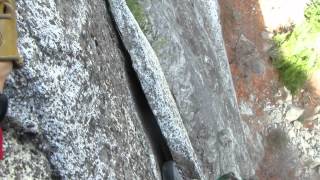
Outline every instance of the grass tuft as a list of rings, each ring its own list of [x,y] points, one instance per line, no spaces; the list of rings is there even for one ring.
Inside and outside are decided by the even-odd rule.
[[[139,0],[126,0],[127,5],[134,16],[140,27],[145,34],[151,33],[149,32],[151,31],[150,24],[149,19],[148,19],[146,14],[145,14],[143,6],[137,1]]]
[[[283,82],[288,89],[294,94],[298,93],[300,89],[304,88],[305,83],[313,72],[320,69],[320,4],[320,0],[312,0],[308,6],[305,11],[305,21],[301,24],[295,25],[291,31],[279,33],[274,36],[273,39],[276,45],[275,53],[273,55],[273,61],[275,66],[279,71],[280,77]]]

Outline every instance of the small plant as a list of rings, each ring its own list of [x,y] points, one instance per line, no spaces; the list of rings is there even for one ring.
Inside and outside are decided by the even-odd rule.
[[[150,33],[151,30],[150,25],[149,19],[147,17],[144,11],[144,9],[142,5],[137,1],[139,0],[126,0],[127,5],[134,16],[140,27],[142,31],[146,34]]]
[[[127,5],[134,16],[140,27],[143,32],[146,36],[150,42],[152,46],[157,53],[166,45],[167,41],[164,37],[160,37],[159,33],[152,28],[152,23],[151,25],[150,20],[146,14],[143,7],[138,0],[126,0]]]
[[[279,71],[280,77],[283,82],[288,89],[295,95],[305,84],[311,74],[315,71],[320,69],[320,46],[320,0],[313,0],[308,6],[305,11],[305,22],[294,26],[291,31],[279,33],[275,35],[273,39],[276,45],[276,49],[273,55],[273,60],[275,66]]]
[[[305,16],[307,20],[316,26],[318,26],[318,30],[319,29],[320,17],[320,0],[312,0],[309,6],[305,11]]]

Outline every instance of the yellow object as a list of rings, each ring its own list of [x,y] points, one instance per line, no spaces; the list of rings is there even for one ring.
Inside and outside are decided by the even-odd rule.
[[[15,4],[15,0],[0,0],[0,61],[11,61],[14,63],[15,67],[20,67],[22,64],[22,60],[19,55],[17,47],[17,34],[16,23]]]

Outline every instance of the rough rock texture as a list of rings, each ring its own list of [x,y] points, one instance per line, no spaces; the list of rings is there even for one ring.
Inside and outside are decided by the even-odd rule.
[[[261,57],[261,56],[254,44],[243,35],[241,35],[237,43],[236,50],[237,57],[236,58],[236,64],[239,69],[243,69],[244,73],[244,76],[247,77],[248,81],[252,80],[250,79],[249,79],[251,74],[255,73],[256,74],[262,75],[266,72],[265,67],[266,67],[265,63]]]
[[[174,158],[187,176],[202,179],[215,179],[219,176],[232,171],[240,178],[248,178],[252,176],[263,151],[259,136],[252,135],[246,124],[241,121],[223,41],[219,18],[218,3],[214,0],[189,1],[173,0],[137,0],[142,7],[131,11],[142,11],[144,23],[139,28],[122,0],[109,0],[114,17],[112,19],[103,0],[90,1],[78,0],[26,0],[17,2],[18,8],[19,49],[26,62],[24,68],[16,72],[9,78],[6,91],[10,98],[9,120],[5,121],[6,160],[0,162],[0,178],[44,179],[48,178],[77,179],[160,179],[159,167],[154,150],[142,123],[144,113],[139,110],[140,99],[134,96],[133,84],[127,72],[131,65],[126,53],[116,34],[121,36],[124,45],[128,51],[146,96]],[[196,155],[200,163],[198,168]],[[114,30],[116,25],[119,31]],[[144,30],[144,36],[140,29]]]
[[[185,177],[192,178],[201,178],[202,176],[198,161],[179,113],[178,109],[172,96],[157,57],[155,53],[129,9],[125,0],[110,0],[110,6],[113,14],[125,46],[129,52],[132,60],[132,64],[137,74],[149,104],[165,138],[171,152],[173,158],[177,163],[177,164],[182,170]]]
[[[26,0],[17,2],[18,8],[19,49],[25,61],[25,67],[11,75],[7,85],[6,92],[11,100],[9,114],[12,118],[8,123],[20,124],[23,134],[33,134],[26,139],[38,138],[38,143],[17,144],[17,137],[9,135],[11,131],[19,131],[15,128],[5,132],[6,142],[6,160],[0,162],[0,173],[3,178],[41,179],[49,176],[52,170],[52,176],[65,179],[160,179],[159,171],[149,143],[142,126],[129,89],[129,84],[126,76],[125,59],[119,47],[119,43],[112,23],[103,0],[88,1],[80,0]],[[33,150],[39,154],[35,159],[32,150],[36,148],[40,150]],[[47,170],[50,165],[51,171]],[[19,165],[20,169],[14,167]]]
[[[22,129],[16,124],[10,123],[6,120],[3,125],[6,133],[4,135],[5,146],[5,150],[6,158],[1,162],[0,169],[0,179],[27,179],[31,177],[34,179],[50,179],[52,171],[51,170],[50,164],[47,159],[45,154],[36,148],[35,147],[32,141],[29,140],[23,136]]]
[[[254,168],[260,157],[263,147],[259,140],[259,136],[252,136],[250,131],[245,124],[241,122],[239,114],[234,90],[224,46],[219,19],[219,9],[216,1],[196,1],[164,0],[160,1],[156,0],[139,0],[139,4],[143,7],[146,21],[139,24],[145,28],[143,28],[158,57],[165,75],[177,104],[191,141],[201,163],[204,173],[204,179],[216,179],[219,175],[233,171],[240,177],[247,178],[254,174]]]

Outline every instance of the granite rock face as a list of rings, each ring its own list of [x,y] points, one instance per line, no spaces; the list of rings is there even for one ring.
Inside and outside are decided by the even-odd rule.
[[[0,178],[50,179],[161,179],[159,158],[152,138],[144,123],[155,120],[159,127],[172,156],[186,179],[215,179],[226,173],[233,172],[239,177],[248,178],[254,175],[255,167],[263,150],[258,136],[252,134],[246,124],[241,121],[224,46],[219,19],[219,8],[216,0],[187,1],[175,0],[108,0],[87,1],[83,0],[26,0],[17,2],[19,41],[19,49],[25,61],[25,67],[13,73],[8,80],[5,92],[10,98],[9,118],[4,122],[5,136],[6,160],[0,162]],[[130,12],[125,2],[136,5]],[[132,72],[134,68],[138,82],[133,82]],[[146,111],[140,106],[141,102],[151,110]],[[140,97],[136,95],[139,88]],[[142,95],[146,100],[141,99]]]
[[[6,158],[1,162],[0,175],[1,179],[31,179],[29,178],[38,179],[50,179],[52,175],[52,171],[50,165],[47,158],[45,154],[35,147],[33,143],[37,140],[33,138],[34,141],[30,141],[27,134],[26,136],[21,133],[22,132],[21,127],[17,126],[17,124],[5,121],[3,127],[5,131],[4,137],[5,145],[5,150]],[[10,158],[6,157],[10,156]]]
[[[238,108],[222,35],[219,18],[219,10],[218,3],[214,0],[191,1],[169,0],[138,0],[140,6],[142,6],[144,18],[140,18],[140,24],[143,28],[146,35],[155,50],[183,120],[193,146],[199,159],[200,159],[204,174],[204,179],[215,179],[220,175],[233,171],[239,177],[248,178],[254,175],[254,169],[260,159],[261,153],[263,153],[263,147],[259,137],[252,134],[246,124],[241,121]],[[137,14],[137,9],[132,9],[132,11]]]
[[[162,133],[168,145],[173,158],[177,163],[183,173],[183,176],[190,178],[201,178],[202,176],[198,161],[181,118],[177,107],[171,93],[158,59],[153,49],[126,4],[126,0],[111,0],[110,3],[111,10],[125,46],[129,53],[131,58],[133,67],[140,81],[144,93],[160,127]]]
[[[7,123],[19,124],[20,128],[9,130],[21,133],[23,137],[32,134],[28,139],[38,139],[36,143],[21,145],[16,143],[17,139],[7,134],[11,132],[5,131],[6,143],[6,160],[0,162],[0,177],[5,178],[42,179],[42,177],[52,177],[66,179],[160,179],[159,169],[155,161],[151,146],[140,121],[130,89],[126,72],[126,60],[119,46],[119,42],[112,22],[106,7],[105,1],[101,0],[92,1],[74,0],[65,1],[61,0],[26,0],[17,2],[19,38],[19,47],[21,54],[25,61],[25,67],[12,75],[8,81],[6,91],[11,101],[8,115],[10,119]],[[37,149],[39,155],[36,159],[30,149]],[[13,169],[17,165],[21,166],[21,170]],[[20,147],[24,149],[21,153],[14,151],[19,151]]]

